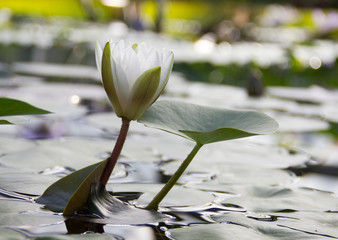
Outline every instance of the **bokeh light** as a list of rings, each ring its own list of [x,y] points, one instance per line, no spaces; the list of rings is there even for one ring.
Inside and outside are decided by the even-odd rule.
[[[320,58],[316,56],[312,56],[309,60],[309,63],[310,67],[316,70],[320,68],[322,64],[322,62]]]

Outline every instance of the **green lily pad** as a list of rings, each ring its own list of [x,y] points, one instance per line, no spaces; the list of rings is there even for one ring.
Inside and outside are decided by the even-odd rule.
[[[28,120],[24,118],[15,116],[4,116],[0,118],[0,125],[5,125],[10,124],[19,125],[24,124],[29,121]]]
[[[4,116],[23,115],[28,115],[45,114],[50,113],[50,112],[33,106],[25,102],[19,100],[8,98],[6,98],[0,97],[0,107],[1,105],[0,112],[0,116]]]
[[[234,110],[214,108],[191,104],[182,102],[170,101],[158,101],[150,107],[138,121],[146,125],[147,126],[156,128],[173,133],[191,140],[203,145],[205,144],[262,134],[270,134],[276,131],[278,127],[278,123],[267,115],[251,110]]]
[[[64,215],[72,215],[76,211],[82,208],[87,202],[88,197],[90,193],[90,185],[94,182],[98,182],[106,163],[106,160],[89,166],[72,173],[61,179],[53,184],[44,192],[42,196],[37,199],[37,203],[45,205],[49,209],[53,211],[59,212],[63,211]]]
[[[36,107],[29,104],[25,102],[19,100],[8,98],[0,97],[0,125],[7,124],[23,124],[27,122],[27,120],[26,119],[15,116],[16,115],[29,115],[46,114],[51,112]]]

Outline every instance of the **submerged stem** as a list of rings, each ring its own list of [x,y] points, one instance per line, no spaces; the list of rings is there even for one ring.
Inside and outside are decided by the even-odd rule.
[[[130,120],[123,118],[122,119],[122,123],[119,135],[111,155],[108,159],[108,161],[105,167],[101,176],[100,182],[104,185],[106,185],[115,166],[124,144],[129,129],[130,121]]]
[[[161,190],[148,205],[146,208],[148,210],[157,210],[159,203],[161,202],[171,189],[176,183],[193,159],[199,150],[203,145],[204,144],[197,143],[187,157],[182,163],[178,169]]]

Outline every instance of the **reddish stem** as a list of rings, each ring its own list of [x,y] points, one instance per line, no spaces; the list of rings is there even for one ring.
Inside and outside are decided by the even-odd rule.
[[[124,118],[122,118],[122,123],[119,135],[111,155],[108,159],[108,161],[103,172],[101,176],[100,182],[105,185],[106,185],[115,166],[122,149],[127,135],[130,123],[130,120],[128,120]]]

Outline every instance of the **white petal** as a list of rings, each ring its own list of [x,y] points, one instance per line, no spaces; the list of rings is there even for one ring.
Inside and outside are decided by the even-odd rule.
[[[101,70],[101,66],[103,51],[99,43],[97,42],[96,41],[95,55],[96,61],[96,65],[101,75],[102,68]]]
[[[129,94],[129,90],[128,81],[126,81],[126,77],[123,71],[119,66],[117,62],[112,58],[111,59],[111,66],[114,83],[115,88],[119,101],[122,111],[127,107],[127,105]]]
[[[161,76],[160,85],[164,83],[166,81],[168,81],[169,76],[171,72],[173,65],[174,56],[172,52],[167,52],[163,54],[162,55],[162,67]]]
[[[142,65],[141,69],[147,70],[151,68],[156,66],[154,64],[149,62],[149,61],[152,57],[151,56],[157,51],[153,48],[149,47],[144,43],[141,43],[138,47],[137,55],[138,55],[139,60]]]
[[[167,59],[163,59],[166,60],[163,64],[163,66],[161,69],[161,77],[158,89],[155,95],[160,95],[167,83],[172,70],[174,59],[174,54],[171,52],[169,52],[170,54]]]
[[[141,69],[141,64],[138,57],[136,52],[133,50],[129,51],[128,52],[128,61],[125,66],[126,66],[125,71],[127,75],[127,77],[131,86],[133,86],[138,77],[143,73]]]
[[[173,53],[165,49],[159,51],[154,48],[150,47],[143,43],[139,44],[135,49],[133,45],[122,40],[115,42],[109,41],[111,52],[111,65],[114,84],[116,91],[118,100],[122,110],[121,116],[131,116],[128,112],[128,105],[131,100],[131,91],[138,77],[148,70],[155,67],[161,67],[160,83],[152,102],[155,101],[163,90],[168,81],[172,69],[173,61]],[[100,46],[96,52],[96,56],[97,66],[100,67],[101,65],[102,51]]]

